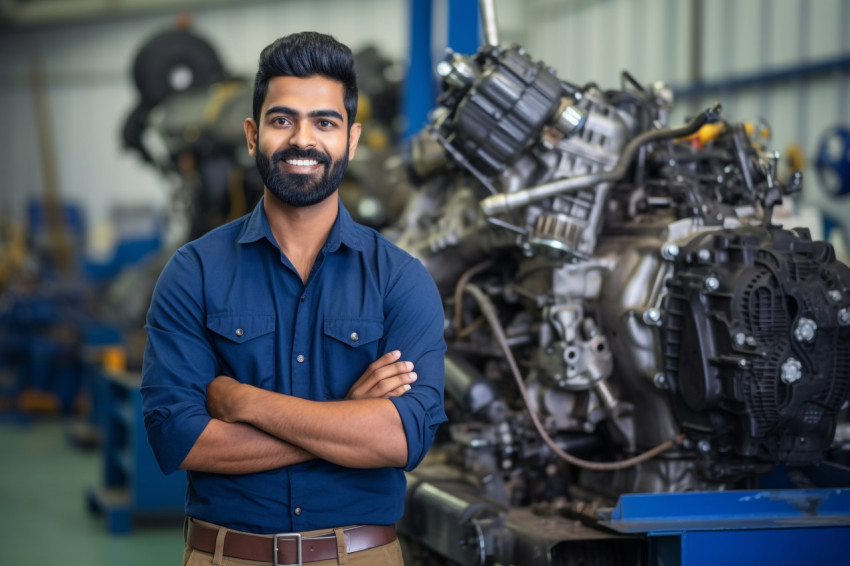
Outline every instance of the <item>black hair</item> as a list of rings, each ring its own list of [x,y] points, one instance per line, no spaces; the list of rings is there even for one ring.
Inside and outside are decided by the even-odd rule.
[[[344,105],[347,115],[349,130],[353,124],[357,111],[358,94],[357,77],[354,57],[349,47],[339,42],[332,36],[315,32],[301,32],[281,37],[266,47],[260,54],[258,70],[254,81],[253,116],[256,123],[260,123],[260,112],[268,90],[268,84],[271,79],[278,76],[291,76],[303,78],[318,75],[338,81],[344,86]]]

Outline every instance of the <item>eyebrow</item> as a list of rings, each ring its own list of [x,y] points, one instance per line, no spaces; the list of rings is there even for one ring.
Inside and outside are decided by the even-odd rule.
[[[272,114],[281,114],[299,117],[303,116],[300,112],[293,108],[285,106],[272,106],[265,113],[266,117]],[[331,117],[342,121],[343,119],[342,115],[337,111],[328,109],[321,109],[309,112],[306,116],[313,118]]]

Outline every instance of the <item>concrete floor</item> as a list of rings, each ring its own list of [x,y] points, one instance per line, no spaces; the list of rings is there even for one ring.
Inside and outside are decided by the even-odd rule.
[[[38,564],[53,564],[65,566],[102,566],[119,564],[123,566],[180,564],[183,547],[181,521],[178,516],[136,524],[131,532],[117,535],[108,533],[103,517],[89,511],[86,493],[101,484],[101,454],[100,450],[86,450],[76,447],[69,441],[70,421],[60,417],[36,418],[24,422],[0,417],[0,538],[0,564],[11,566],[26,566]]]

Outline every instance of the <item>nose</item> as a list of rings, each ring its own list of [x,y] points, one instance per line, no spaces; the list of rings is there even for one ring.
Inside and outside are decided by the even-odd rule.
[[[315,147],[315,139],[313,131],[309,124],[298,122],[293,129],[292,135],[290,139],[290,144],[295,147],[302,148]]]

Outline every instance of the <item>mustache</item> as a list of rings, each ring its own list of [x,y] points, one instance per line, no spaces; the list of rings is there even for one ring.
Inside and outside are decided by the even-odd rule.
[[[313,148],[304,149],[294,148],[289,148],[277,151],[272,156],[272,162],[276,162],[291,159],[312,159],[324,164],[328,164],[331,160],[330,156]]]

